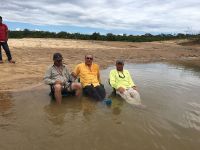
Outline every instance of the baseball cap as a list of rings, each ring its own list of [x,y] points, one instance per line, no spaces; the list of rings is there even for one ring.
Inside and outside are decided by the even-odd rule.
[[[54,61],[62,60],[63,58],[61,54],[59,53],[54,53],[53,58]]]
[[[124,60],[120,59],[118,59],[117,61],[116,59],[116,64],[124,64]]]

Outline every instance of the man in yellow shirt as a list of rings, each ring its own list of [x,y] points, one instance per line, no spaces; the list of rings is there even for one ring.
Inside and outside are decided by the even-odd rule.
[[[79,76],[80,77],[80,81],[82,85],[83,89],[83,94],[85,94],[85,95],[93,98],[97,100],[103,100],[105,97],[105,91],[104,87],[100,84],[100,77],[99,66],[97,64],[93,63],[93,56],[91,55],[86,55],[85,58],[85,62],[77,65],[72,73],[72,74],[75,78]]]
[[[116,69],[111,70],[109,75],[110,81],[111,86],[116,90],[116,94],[120,95],[120,96],[128,102],[130,103],[137,104],[141,104],[139,95],[137,91],[136,90],[136,85],[134,83],[128,70],[123,69],[124,65],[124,61],[122,60],[117,60],[116,63]]]

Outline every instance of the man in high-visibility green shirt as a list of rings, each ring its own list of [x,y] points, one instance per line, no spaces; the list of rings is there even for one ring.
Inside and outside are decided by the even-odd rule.
[[[140,97],[135,98],[137,97],[135,96],[139,96],[139,95],[137,91],[136,86],[133,81],[131,76],[128,70],[123,69],[124,65],[124,61],[122,60],[117,60],[116,63],[116,69],[111,70],[109,75],[110,81],[111,86],[116,90],[116,94],[120,95],[125,100],[135,104],[141,104]]]

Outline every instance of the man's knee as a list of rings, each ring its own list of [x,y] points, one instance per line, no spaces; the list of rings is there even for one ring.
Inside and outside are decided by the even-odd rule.
[[[61,91],[62,89],[62,85],[60,84],[55,84],[54,87],[55,91]]]
[[[96,94],[101,97],[101,100],[104,99],[106,94],[104,86],[101,85],[96,87],[95,86]]]
[[[71,86],[72,90],[81,89],[82,88],[81,83],[72,83]]]
[[[97,86],[94,88],[101,91],[105,91],[105,90],[104,86],[100,85],[98,86]]]
[[[94,87],[87,85],[89,86],[85,86],[83,89],[83,94],[86,95],[90,95],[91,96],[93,92],[94,94]]]

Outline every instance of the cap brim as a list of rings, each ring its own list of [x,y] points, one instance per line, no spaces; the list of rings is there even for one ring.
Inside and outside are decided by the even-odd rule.
[[[123,64],[125,63],[121,61],[117,61],[116,64]]]
[[[62,60],[62,58],[61,58],[57,58],[53,60],[58,61]]]

